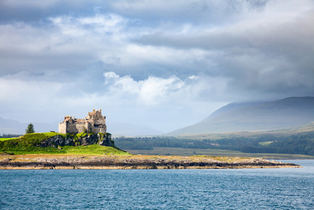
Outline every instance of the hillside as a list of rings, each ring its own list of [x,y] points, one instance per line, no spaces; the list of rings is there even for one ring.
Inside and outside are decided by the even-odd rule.
[[[243,131],[260,131],[282,129],[289,127],[297,126],[314,121],[314,97],[292,97],[270,102],[255,103],[237,104],[233,103],[221,108],[200,122],[190,126],[166,134],[175,136],[180,135],[190,135],[214,133],[236,132]]]
[[[78,154],[101,155],[111,154],[118,155],[130,155],[130,154],[116,147],[111,139],[110,134],[106,134],[98,133],[100,134],[88,133],[68,134],[64,134],[52,132],[45,133],[36,133],[26,134],[22,136],[15,138],[0,138],[0,153],[5,154]]]
[[[239,131],[233,132],[215,133],[199,134],[195,134],[180,136],[181,139],[192,139],[197,140],[208,139],[217,140],[227,138],[241,137],[248,138],[258,138],[262,136],[286,137],[288,136],[302,134],[313,133],[314,131],[314,121],[298,126],[296,126],[280,129],[269,130],[263,131]]]

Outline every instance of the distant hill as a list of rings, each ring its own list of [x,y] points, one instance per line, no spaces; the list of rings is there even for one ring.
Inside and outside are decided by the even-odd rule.
[[[180,135],[190,135],[214,133],[236,132],[241,131],[260,131],[280,129],[302,125],[314,121],[314,97],[292,97],[270,102],[250,103],[232,103],[218,110],[200,122],[190,126],[166,134],[175,136]]]
[[[25,133],[25,130],[27,126],[26,124],[13,120],[7,119],[3,119],[5,118],[0,117],[0,133],[13,134],[20,134]]]
[[[144,136],[157,135],[161,135],[162,133],[162,132],[151,128],[147,126],[140,125],[134,124],[122,123],[110,122],[112,123],[108,124],[108,131],[114,136]]]
[[[189,134],[183,135],[179,137],[180,139],[199,140],[205,139],[218,140],[222,139],[243,138],[248,138],[253,139],[267,136],[280,137],[289,137],[289,136],[302,134],[306,135],[310,133],[314,133],[314,121],[298,126],[296,126],[280,129],[261,131],[243,131],[227,132],[219,133],[193,134]]]
[[[212,119],[222,114],[236,110],[243,108],[244,108],[256,105],[263,103],[264,102],[245,102],[241,103],[231,103],[227,105],[222,107],[215,111],[213,113],[203,120],[204,121]]]
[[[270,133],[285,133],[290,134],[301,133],[314,132],[314,121],[298,126],[291,127],[277,130],[269,130]]]
[[[33,123],[34,124],[35,132],[43,132],[54,131],[58,131],[58,124],[57,122],[47,123],[34,122],[24,123],[14,120],[9,119],[5,119],[1,117],[0,118],[0,134],[24,134],[28,124],[31,123]]]

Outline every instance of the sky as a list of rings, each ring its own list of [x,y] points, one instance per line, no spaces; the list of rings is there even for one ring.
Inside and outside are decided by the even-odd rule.
[[[94,0],[85,1],[53,0],[23,0],[0,0],[0,117],[25,122],[61,122],[66,114],[83,119],[91,109],[102,109],[103,115],[107,116],[108,132],[112,123],[135,124],[152,128],[162,132],[169,132],[195,123],[205,118],[220,107],[232,102],[240,102],[274,100],[292,96],[314,96],[314,0],[205,0],[201,1],[185,0],[176,1],[162,0],[114,0],[110,1]]]

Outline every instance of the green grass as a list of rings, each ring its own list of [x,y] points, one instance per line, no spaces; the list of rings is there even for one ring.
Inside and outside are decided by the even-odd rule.
[[[14,137],[10,138],[0,138],[0,141],[5,141],[17,139],[19,137]]]
[[[67,152],[57,149],[58,148],[48,147],[16,147],[14,148],[10,148],[0,149],[0,153],[9,154],[19,155],[30,154],[64,154]]]
[[[114,146],[111,147],[98,145],[97,144],[93,145],[83,146],[65,146],[57,148],[51,147],[39,147],[40,143],[44,140],[51,137],[58,135],[65,137],[71,137],[75,139],[89,134],[84,133],[74,134],[63,134],[52,132],[48,132],[46,133],[38,133],[26,134],[20,137],[14,138],[1,138],[0,145],[0,153],[14,154],[18,155],[25,154],[74,154],[103,155],[130,155],[130,153],[124,151]]]
[[[243,153],[238,151],[230,150],[207,149],[194,149],[186,148],[164,147],[154,147],[153,150],[126,150],[129,152],[133,154],[152,155],[169,155],[190,156],[199,155],[214,156],[218,156],[239,157],[255,157],[273,159],[314,159],[314,156],[295,154],[287,154],[265,153]]]
[[[33,135],[42,134],[43,134],[47,137],[52,137],[58,135],[60,135],[64,137],[67,135],[65,134],[64,134],[53,132],[48,132],[44,133],[33,133]]]
[[[95,145],[81,146],[67,146],[61,147],[61,149],[50,147],[26,147],[28,148],[18,147],[14,148],[0,151],[0,152],[10,154],[20,155],[29,154],[67,154],[71,155],[75,154],[94,155],[131,155],[131,154],[127,152],[114,147],[104,146],[93,144]]]
[[[77,154],[96,155],[130,155],[130,153],[126,152],[114,147],[103,146],[94,144],[95,145],[81,146],[66,146],[62,147],[62,150],[65,151],[65,154]]]
[[[78,138],[83,137],[89,134],[86,133],[79,133],[75,135],[78,137]]]

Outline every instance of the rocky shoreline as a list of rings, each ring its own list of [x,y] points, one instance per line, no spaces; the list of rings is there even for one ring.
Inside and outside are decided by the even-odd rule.
[[[15,155],[13,156],[0,157],[0,169],[232,169],[255,168],[297,168],[302,167],[296,164],[273,161],[257,158],[240,158],[218,157],[202,157],[164,156],[89,156],[58,156],[36,155]]]

